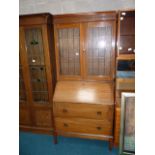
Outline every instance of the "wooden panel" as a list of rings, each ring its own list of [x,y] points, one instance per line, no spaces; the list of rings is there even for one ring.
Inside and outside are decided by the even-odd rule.
[[[22,70],[23,68],[21,64],[19,67],[19,99],[21,104],[24,103],[26,103],[27,99],[26,95],[26,91],[24,82],[23,73],[22,74],[23,71]]]
[[[123,55],[119,55],[117,58],[117,60],[135,60],[135,54],[121,54]]]
[[[52,22],[52,15],[48,13],[41,13],[39,14],[32,14],[24,15],[20,15],[19,20],[19,25],[22,26],[38,25],[44,24],[48,24]]]
[[[54,95],[53,101],[55,102],[59,102],[76,103],[85,103],[98,104],[109,105],[113,105],[114,103],[113,85],[112,83],[104,82],[95,82],[69,81],[59,81],[57,83]]]
[[[52,126],[51,113],[51,109],[47,110],[43,109],[34,109],[34,117],[35,125],[38,126],[47,127]]]
[[[49,135],[53,134],[53,129],[50,127],[36,127],[30,126],[20,125],[19,129],[26,132],[31,132],[39,134],[49,134]]]
[[[90,105],[86,104],[70,103],[55,103],[54,106],[54,115],[57,117],[77,117],[86,118],[99,119],[112,121],[113,119],[113,105]]]
[[[118,146],[119,145],[119,141],[120,129],[120,107],[117,107],[115,110],[115,121],[114,134],[114,144]]]
[[[109,11],[105,12],[99,12],[85,13],[69,14],[58,15],[54,15],[54,21],[55,25],[57,23],[75,23],[86,22],[97,21],[112,20],[116,20],[116,12],[114,11]]]
[[[72,118],[68,119],[60,118],[55,118],[56,129],[59,131],[70,132],[86,133],[93,134],[111,135],[112,135],[112,122],[110,121],[98,120],[88,119]]]
[[[27,108],[20,108],[19,113],[19,124],[22,125],[30,125],[31,123],[29,109]]]
[[[117,78],[116,81],[116,89],[121,90],[135,90],[135,79],[133,78]]]
[[[74,137],[80,138],[89,139],[104,140],[108,140],[113,139],[113,135],[105,135],[101,134],[103,135],[96,134],[92,134],[82,133],[72,132],[68,132],[58,131],[58,135],[60,135],[70,137],[72,137],[76,138]]]
[[[135,46],[135,36],[120,36],[120,43],[119,47],[121,47],[121,51],[120,49],[119,52],[121,54],[134,54]]]

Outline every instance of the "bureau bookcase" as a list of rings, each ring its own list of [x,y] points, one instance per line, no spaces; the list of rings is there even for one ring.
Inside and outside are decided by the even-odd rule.
[[[58,15],[54,16],[54,27],[55,49],[56,60],[57,80],[58,80],[54,94],[53,103],[54,116],[56,131],[58,135],[88,138],[94,139],[107,140],[112,143],[113,137],[113,126],[114,104],[114,90],[115,68],[115,51],[116,29],[116,12],[101,12],[97,13]]]
[[[51,29],[52,29],[52,18],[50,14],[38,14],[36,15],[26,15],[20,16],[20,33],[19,31],[20,39],[20,67],[19,65],[20,73],[20,87],[19,91],[20,93],[19,97],[20,97],[19,113],[19,117],[20,129],[26,131],[33,131],[41,133],[46,133],[53,134],[53,126],[54,128],[53,122],[52,99],[56,81],[55,72],[55,61],[53,41],[53,37]]]

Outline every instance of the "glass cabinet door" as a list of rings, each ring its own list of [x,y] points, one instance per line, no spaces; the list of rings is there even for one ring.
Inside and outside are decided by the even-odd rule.
[[[57,28],[57,43],[58,51],[59,59],[58,57],[59,65],[59,75],[62,76],[66,76],[70,77],[80,76],[81,73],[80,68],[80,30],[79,25],[69,25],[69,24],[66,26]]]
[[[42,35],[42,29],[40,28],[26,28],[25,31],[25,40],[26,44],[27,54],[29,69],[30,77],[31,81],[31,85],[33,101],[38,104],[47,104],[49,103],[48,96],[47,82],[46,71],[44,56],[43,40]]]
[[[123,11],[119,13],[119,21],[120,25],[119,29],[120,33],[118,33],[119,35],[119,44],[118,51],[119,49],[119,54],[134,54],[135,50],[135,12],[133,11]]]
[[[86,55],[85,53],[86,59],[86,74],[87,78],[92,78],[105,79],[106,80],[110,79],[112,75],[112,71],[114,67],[112,64],[113,62],[113,56],[114,52],[113,41],[113,32],[114,32],[112,23],[108,22],[90,22],[92,23],[88,23],[86,35]]]

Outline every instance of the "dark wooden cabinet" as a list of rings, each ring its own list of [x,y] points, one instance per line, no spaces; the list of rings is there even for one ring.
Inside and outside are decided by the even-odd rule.
[[[118,56],[124,54],[134,54],[135,52],[135,11],[120,11],[118,15]]]
[[[51,133],[52,135],[53,130],[53,126],[52,99],[54,91],[56,81],[55,74],[55,60],[53,40],[52,38],[53,36],[52,16],[49,14],[39,14],[37,15],[30,15],[20,16],[20,68],[19,66],[20,72],[20,96],[19,94],[20,100],[20,104],[19,109],[20,113],[19,118],[20,116],[20,129],[33,131],[40,132]]]
[[[117,59],[116,63],[117,69],[116,67],[117,73],[116,71],[117,76],[116,78],[115,97],[115,101],[116,105],[115,106],[114,133],[114,145],[117,146],[119,145],[120,125],[120,115],[121,97],[121,93],[124,92],[134,92],[135,90],[135,80],[134,76],[129,75],[135,70],[135,11],[133,10],[123,10],[118,12],[118,27],[117,46]],[[119,73],[117,72],[121,72],[121,76],[117,74]]]

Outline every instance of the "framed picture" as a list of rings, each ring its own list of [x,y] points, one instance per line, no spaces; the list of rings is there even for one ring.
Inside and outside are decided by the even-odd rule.
[[[135,153],[135,93],[122,93],[121,100],[121,123],[120,138],[119,155],[134,155]]]

